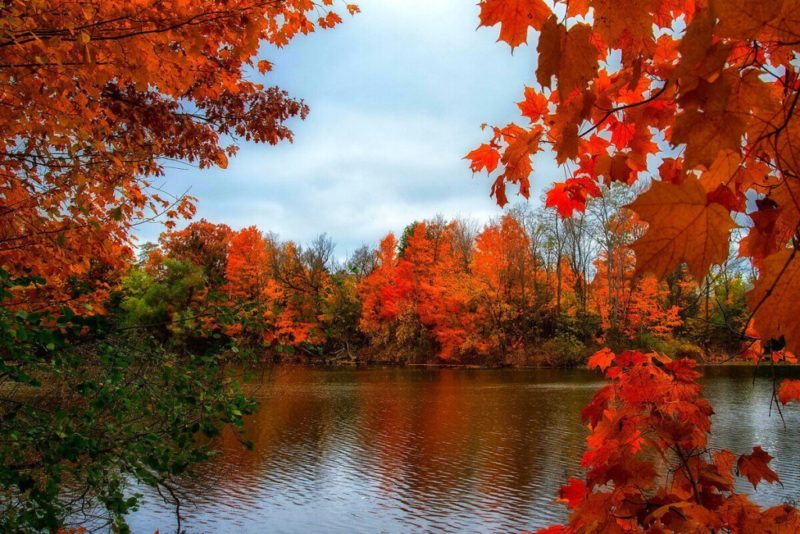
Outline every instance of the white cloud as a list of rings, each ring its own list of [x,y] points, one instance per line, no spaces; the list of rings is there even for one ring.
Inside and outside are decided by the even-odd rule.
[[[284,50],[267,52],[276,69],[268,80],[305,99],[312,109],[307,121],[294,123],[296,142],[275,147],[243,144],[227,170],[169,170],[164,184],[176,193],[191,185],[191,193],[199,198],[198,215],[237,228],[253,224],[302,243],[325,231],[339,244],[338,255],[343,255],[364,242],[375,243],[388,231],[399,232],[409,222],[441,214],[447,217],[462,215],[485,221],[501,212],[488,195],[490,182],[484,175],[473,179],[463,155],[486,138],[478,126],[483,122],[504,123],[519,116],[514,103],[520,96],[525,82],[532,83],[532,50],[520,47],[512,57],[506,45],[495,43],[497,28],[477,30],[477,6],[462,0],[372,0],[361,5],[362,13],[339,27],[298,40]],[[554,168],[537,157],[534,192],[553,180]],[[142,239],[153,239],[158,230],[151,225],[141,231]]]

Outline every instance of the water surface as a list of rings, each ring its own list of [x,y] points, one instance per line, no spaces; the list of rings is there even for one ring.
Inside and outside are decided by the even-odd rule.
[[[255,447],[248,453],[229,432],[221,442],[222,454],[201,467],[199,477],[187,484],[182,524],[188,533],[339,532],[514,532],[548,525],[566,518],[563,506],[552,503],[559,485],[577,472],[586,432],[578,413],[602,383],[596,373],[583,370],[308,369],[296,366],[265,370],[254,385],[259,411],[246,422],[247,435]],[[713,419],[712,443],[742,454],[758,443],[776,457],[772,464],[785,486],[771,485],[759,490],[757,501],[765,505],[800,500],[799,442],[800,408],[785,411],[787,431],[776,413],[769,416],[771,382],[766,369],[754,380],[750,366],[706,369],[703,390],[718,412]],[[148,494],[146,505],[129,518],[133,532],[174,531],[174,509]]]

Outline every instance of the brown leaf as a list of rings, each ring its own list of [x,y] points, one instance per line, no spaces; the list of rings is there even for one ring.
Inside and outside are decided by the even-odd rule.
[[[782,13],[783,2],[779,0],[712,0],[711,4],[719,22],[715,32],[722,36],[740,39],[750,39],[755,37],[760,33],[777,17]]]
[[[551,87],[551,78],[558,73],[559,64],[561,55],[562,40],[566,32],[564,25],[558,23],[556,16],[552,15],[545,23],[542,29],[537,46],[538,62],[536,73],[537,81],[544,87]]]
[[[672,132],[671,141],[673,145],[686,144],[685,159],[687,169],[699,164],[709,167],[723,150],[739,151],[741,147],[741,142],[745,127],[744,122],[735,115],[728,113],[709,113],[697,110],[687,110],[678,115]]]
[[[637,257],[637,273],[650,272],[661,278],[675,270],[682,262],[686,262],[691,273],[698,279],[703,279],[712,264],[723,263],[727,257],[729,233],[736,226],[728,211],[718,204],[707,204],[706,193],[697,178],[689,176],[679,185],[655,181],[649,190],[640,196],[628,207],[638,214],[641,219],[649,224],[647,232],[632,245]]]
[[[592,27],[586,24],[576,24],[565,33],[559,65],[558,76],[558,87],[560,99],[565,102],[574,89],[583,90],[586,86],[589,80],[593,79],[597,71],[598,50],[591,41],[592,37]]]
[[[747,295],[748,305],[755,310],[753,325],[762,337],[767,339],[785,337],[787,349],[796,354],[800,352],[800,323],[797,319],[796,305],[800,298],[800,263],[795,250],[785,249],[766,258],[761,266],[759,276],[752,289]]]
[[[595,29],[606,44],[612,48],[621,48],[623,53],[630,52],[637,54],[650,45],[654,48],[653,29],[653,0],[594,0],[592,4],[594,8]]]

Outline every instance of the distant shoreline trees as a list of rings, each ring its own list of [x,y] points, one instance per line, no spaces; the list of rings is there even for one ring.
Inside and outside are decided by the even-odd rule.
[[[480,365],[577,365],[595,348],[604,343],[618,346],[628,345],[714,361],[737,354],[741,345],[729,332],[730,325],[745,318],[744,292],[750,283],[747,271],[733,262],[719,268],[713,276],[697,282],[682,267],[664,281],[635,274],[631,243],[643,230],[634,213],[621,207],[627,190],[612,187],[599,199],[589,201],[587,211],[562,220],[550,207],[535,211],[523,204],[482,228],[465,220],[445,221],[442,217],[408,224],[399,241],[389,233],[377,249],[363,248],[342,264],[336,262],[332,240],[323,234],[306,248],[250,227],[237,231],[201,220],[181,230],[164,232],[158,246],[148,245],[144,260],[126,276],[123,306],[133,324],[149,322],[157,312],[176,337],[193,314],[208,327],[216,321],[216,330],[270,359],[385,361],[397,363],[458,363]],[[164,296],[176,292],[175,269],[186,273],[183,283],[195,283],[193,294],[154,299],[155,310],[139,305],[149,292]],[[213,303],[224,303],[233,313],[223,321],[213,317]],[[190,273],[205,273],[198,280]]]

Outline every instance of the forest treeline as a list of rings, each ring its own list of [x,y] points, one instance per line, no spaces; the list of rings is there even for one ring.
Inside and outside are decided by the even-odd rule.
[[[202,220],[162,234],[157,244],[147,243],[140,248],[139,259],[122,281],[123,295],[120,305],[128,327],[160,325],[160,336],[178,344],[203,345],[208,339],[231,338],[238,350],[249,350],[261,360],[323,362],[337,361],[412,364],[448,363],[482,365],[580,365],[597,346],[633,347],[704,359],[715,359],[740,352],[739,332],[747,316],[745,295],[749,278],[747,267],[732,260],[698,282],[683,267],[661,282],[652,276],[634,277],[635,258],[630,246],[646,227],[623,205],[631,199],[626,188],[614,188],[589,203],[586,211],[563,220],[554,209],[519,205],[483,227],[468,219],[411,221],[399,237],[388,233],[376,248],[362,246],[343,261],[337,260],[333,240],[323,234],[304,247],[251,226],[240,230]]]

